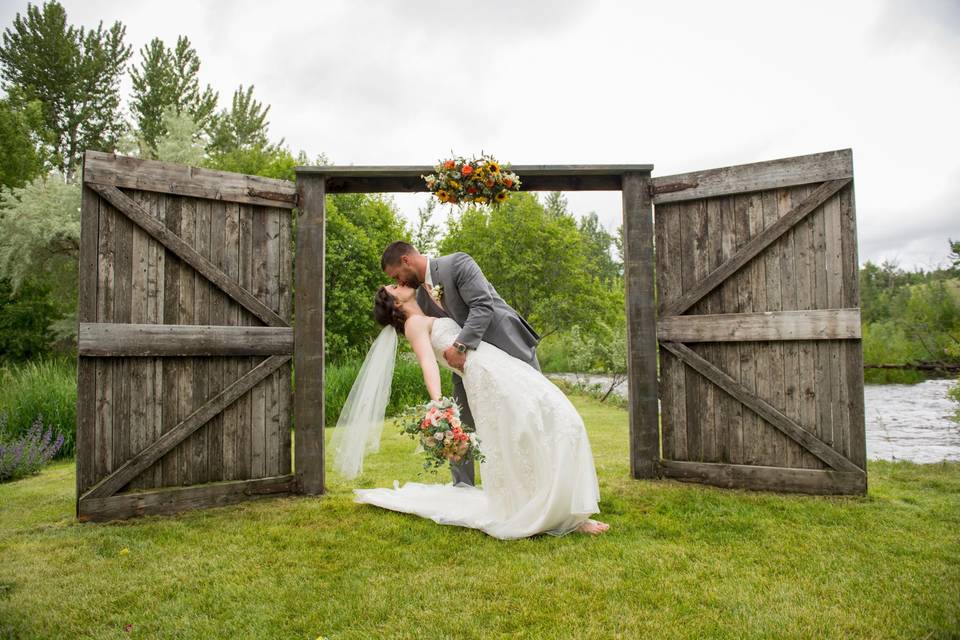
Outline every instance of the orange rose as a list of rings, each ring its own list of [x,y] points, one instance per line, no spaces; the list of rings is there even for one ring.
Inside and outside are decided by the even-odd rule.
[[[461,175],[466,176],[473,172],[473,168],[470,164],[465,164],[461,170]]]
[[[455,162],[452,160],[448,160],[444,162],[443,167],[446,169],[451,169],[455,167]]]

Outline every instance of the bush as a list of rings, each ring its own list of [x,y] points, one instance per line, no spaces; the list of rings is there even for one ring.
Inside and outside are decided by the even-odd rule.
[[[53,437],[55,432],[51,427],[44,431],[42,420],[38,418],[33,422],[25,435],[18,437],[11,437],[8,430],[7,414],[0,414],[0,481],[13,480],[39,472],[44,465],[58,453],[64,442],[63,433],[57,433],[55,441]]]
[[[0,370],[0,412],[8,416],[7,432],[12,437],[26,436],[34,422],[38,419],[64,436],[64,444],[57,454],[58,459],[73,456],[75,449],[76,406],[77,396],[75,360],[64,358],[44,358],[17,365],[10,365]]]
[[[391,397],[387,410],[387,416],[397,415],[406,407],[422,403],[429,399],[421,370],[412,353],[400,352],[397,358],[391,389]],[[326,426],[332,427],[336,426],[339,415],[362,365],[362,358],[354,358],[340,363],[327,366],[325,372],[325,414]],[[452,395],[452,372],[441,367],[441,387],[443,395]]]

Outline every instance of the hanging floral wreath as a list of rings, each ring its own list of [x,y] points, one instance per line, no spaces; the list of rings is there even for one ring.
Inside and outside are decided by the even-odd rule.
[[[434,166],[435,173],[421,176],[425,181],[428,190],[432,192],[440,202],[465,205],[472,203],[499,205],[507,200],[511,192],[519,191],[520,183],[519,177],[509,170],[510,164],[502,165],[492,156],[483,154],[469,159],[459,156],[441,161]]]

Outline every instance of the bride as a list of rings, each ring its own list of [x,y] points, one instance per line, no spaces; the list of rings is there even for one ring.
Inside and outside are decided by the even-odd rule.
[[[348,398],[332,440],[340,470],[349,478],[360,471],[364,451],[377,451],[393,370],[398,332],[408,339],[421,367],[430,399],[441,399],[440,365],[461,375],[485,461],[480,463],[482,487],[460,484],[394,483],[394,488],[354,489],[355,501],[429,518],[435,522],[479,529],[498,539],[515,539],[543,533],[558,536],[576,532],[598,535],[610,527],[588,517],[598,512],[599,486],[584,422],[563,392],[531,365],[484,341],[470,352],[461,371],[450,366],[442,354],[455,340],[462,327],[452,318],[427,316],[417,303],[415,289],[399,284],[379,288],[373,313],[383,328],[368,355]]]

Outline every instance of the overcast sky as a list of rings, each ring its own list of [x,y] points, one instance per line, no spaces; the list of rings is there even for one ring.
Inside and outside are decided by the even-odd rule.
[[[139,63],[139,49],[155,36],[172,45],[180,33],[189,36],[201,59],[201,82],[217,89],[224,107],[239,84],[255,86],[255,97],[270,105],[270,135],[314,157],[323,152],[337,164],[431,164],[452,151],[463,156],[485,151],[514,164],[593,163],[652,163],[658,176],[844,148],[853,148],[860,261],[895,259],[905,268],[930,268],[946,262],[948,235],[960,240],[960,4],[957,0],[805,2],[623,2],[547,0],[486,0],[482,2],[388,1],[243,2],[63,0],[73,24],[122,21]],[[621,215],[619,193],[568,193],[575,214],[596,211],[609,230],[615,230]],[[394,196],[405,216],[414,216],[427,197],[418,193]],[[0,0],[0,18],[6,28],[27,3]]]

